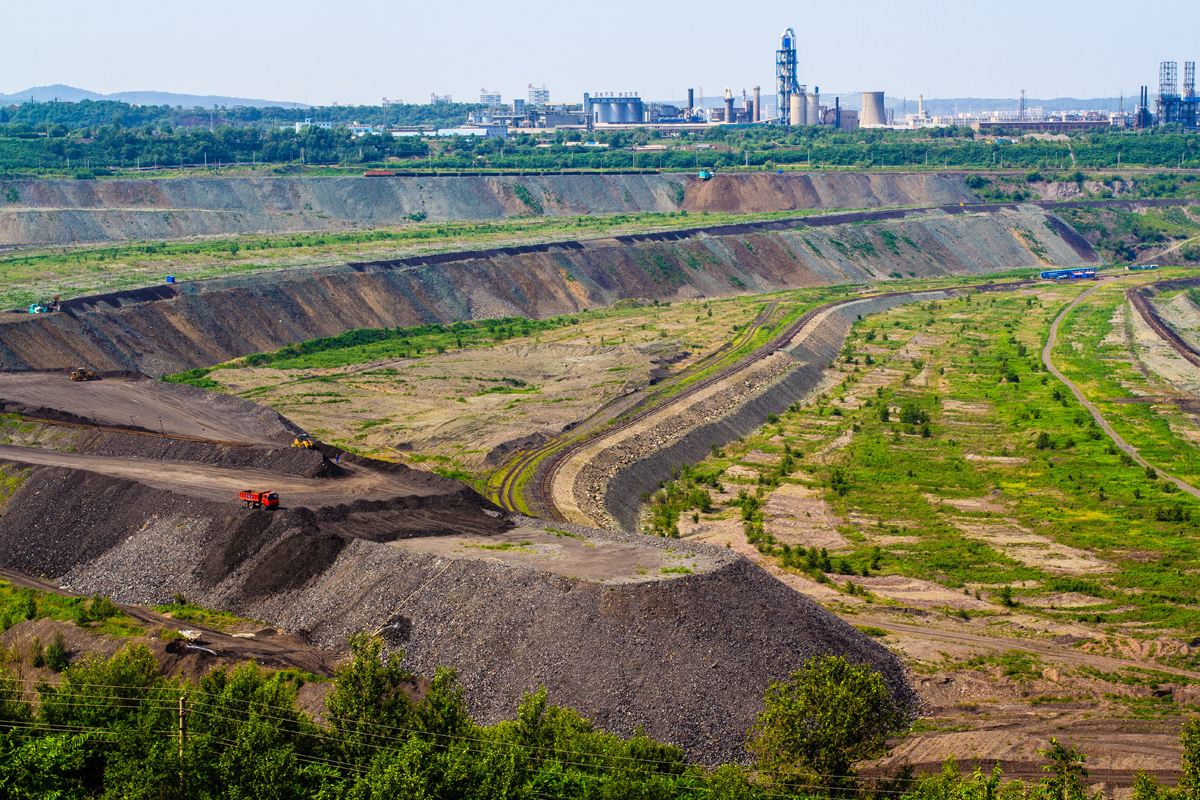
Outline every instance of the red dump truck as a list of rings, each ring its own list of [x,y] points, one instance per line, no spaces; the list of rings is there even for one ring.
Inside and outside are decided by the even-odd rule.
[[[279,504],[279,497],[277,492],[266,491],[243,490],[239,493],[239,497],[244,507],[249,508],[272,510],[277,508]]]

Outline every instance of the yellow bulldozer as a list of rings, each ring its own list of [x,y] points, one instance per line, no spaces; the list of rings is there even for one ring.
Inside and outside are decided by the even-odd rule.
[[[295,436],[291,445],[294,448],[310,449],[314,447],[314,442],[311,434],[305,433],[300,433]]]

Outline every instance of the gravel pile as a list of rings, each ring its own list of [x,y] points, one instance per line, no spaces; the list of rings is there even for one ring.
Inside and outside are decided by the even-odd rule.
[[[480,534],[542,523],[504,517],[469,493],[268,514],[197,500],[90,473],[37,467],[0,516],[0,560],[5,566],[55,579],[81,593],[104,593],[123,603],[163,603],[178,592],[193,601],[281,626],[326,649],[341,650],[348,635],[359,630],[380,631],[393,648],[405,650],[407,666],[425,675],[444,664],[458,669],[471,709],[484,721],[511,717],[524,693],[545,685],[554,701],[574,706],[608,729],[627,734],[642,726],[652,735],[684,746],[694,759],[712,761],[743,758],[743,738],[758,711],[765,688],[815,653],[838,653],[880,669],[902,701],[912,702],[900,665],[889,652],[741,558],[717,548],[562,525],[553,526],[593,540],[636,542],[648,548],[703,552],[707,572],[632,583],[592,582],[481,559],[459,559],[409,551],[395,544],[404,537],[468,531]]]

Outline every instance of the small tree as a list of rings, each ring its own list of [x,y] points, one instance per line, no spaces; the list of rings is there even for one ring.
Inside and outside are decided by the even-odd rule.
[[[882,752],[887,737],[903,728],[905,718],[879,673],[870,667],[853,664],[840,656],[823,656],[809,659],[785,681],[773,683],[767,690],[764,709],[753,729],[749,749],[756,757],[759,768],[777,775],[782,782],[802,781],[815,786],[851,786],[854,782],[854,763]]]
[[[1049,747],[1039,752],[1048,760],[1041,766],[1046,775],[1040,784],[1048,800],[1085,800],[1087,796],[1083,784],[1088,776],[1088,772],[1084,765],[1087,757],[1075,748],[1062,745],[1052,736]]]
[[[1180,737],[1182,749],[1182,776],[1179,781],[1178,786],[1181,796],[1189,800],[1195,800],[1200,797],[1200,719],[1188,719],[1182,726]]]

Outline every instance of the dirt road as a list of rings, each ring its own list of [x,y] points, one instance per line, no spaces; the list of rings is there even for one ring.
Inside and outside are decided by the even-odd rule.
[[[160,433],[218,441],[260,444],[278,444],[290,438],[278,415],[235,398],[212,394],[205,395],[188,387],[174,385],[144,377],[107,377],[96,381],[73,382],[65,374],[57,372],[0,372],[0,400],[21,404],[31,409],[46,408],[98,424],[131,427]]]
[[[1116,432],[1096,407],[1073,382],[1068,379],[1053,363],[1052,353],[1057,343],[1058,334],[1061,324],[1072,311],[1099,288],[1098,284],[1082,293],[1066,306],[1053,321],[1047,341],[1042,352],[1042,362],[1052,375],[1068,387],[1077,400],[1087,409],[1097,424],[1119,449],[1126,453],[1139,465],[1156,470],[1161,478],[1172,483],[1181,490],[1200,499],[1200,489],[1162,471],[1150,463],[1131,445]]]
[[[255,469],[231,468],[203,464],[124,457],[99,456],[6,445],[0,445],[0,461],[75,469],[131,480],[156,488],[210,500],[235,502],[237,491],[248,488],[278,491],[284,507],[333,505],[360,499],[386,499],[400,495],[427,496],[444,493],[444,489],[421,480],[406,480],[402,474],[374,471],[357,465],[343,464],[346,475],[336,478],[305,478]]]

